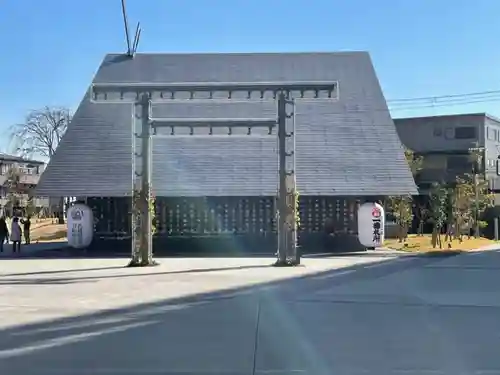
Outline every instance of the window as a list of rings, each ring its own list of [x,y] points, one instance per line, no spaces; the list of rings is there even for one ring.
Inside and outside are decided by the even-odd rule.
[[[471,139],[476,138],[476,128],[474,127],[458,127],[456,128],[455,129],[455,139]]]
[[[447,159],[446,155],[434,154],[425,154],[427,155],[423,155],[422,162],[422,169],[446,169],[446,163]]]
[[[0,170],[0,174],[3,175],[4,175],[8,173],[11,167],[11,165],[5,164],[1,164]]]
[[[422,184],[418,184],[420,185],[418,186],[420,190],[430,190],[432,187],[432,183],[420,183]]]
[[[458,170],[462,171],[467,170],[472,170],[472,163],[469,157],[464,155],[465,156],[448,156],[447,161],[447,168],[453,170]]]
[[[435,126],[433,130],[433,135],[437,137],[441,137],[443,134],[443,129],[441,127]]]
[[[497,140],[497,130],[490,127],[488,127],[487,130],[487,138],[490,140]]]
[[[453,139],[454,137],[454,129],[450,127],[447,127],[444,134],[446,139]]]

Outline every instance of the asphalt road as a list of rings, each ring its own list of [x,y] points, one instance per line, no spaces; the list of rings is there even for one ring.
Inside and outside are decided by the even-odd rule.
[[[293,269],[269,268],[270,259],[165,259],[160,267],[145,269],[123,269],[119,260],[49,260],[11,260],[0,263],[0,374],[32,375],[83,374],[340,374],[450,374],[500,374],[500,251],[442,258],[405,257],[371,254],[356,256],[305,260],[306,267]]]

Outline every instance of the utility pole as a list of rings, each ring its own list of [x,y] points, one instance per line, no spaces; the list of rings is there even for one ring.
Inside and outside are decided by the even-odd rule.
[[[485,149],[484,147],[479,147],[477,144],[476,147],[470,148],[469,150],[474,156],[473,174],[474,194],[475,199],[474,210],[474,222],[475,226],[474,231],[474,237],[477,238],[479,237],[479,232],[480,228],[479,223],[479,200],[480,196],[479,187],[479,173],[482,173],[483,169],[482,167],[483,153]]]
[[[478,204],[479,198],[478,179],[478,175],[476,172],[474,175],[474,180],[475,200],[475,227],[474,236],[476,239],[479,235],[479,202]]]

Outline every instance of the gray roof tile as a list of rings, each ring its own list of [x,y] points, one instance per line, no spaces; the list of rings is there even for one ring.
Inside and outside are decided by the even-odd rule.
[[[297,100],[296,115],[297,183],[302,195],[384,195],[416,193],[416,187],[405,160],[403,150],[368,54],[363,52],[346,53],[236,54],[138,54],[133,60],[117,55],[106,56],[93,82],[118,83],[246,82],[339,81],[340,99]],[[153,189],[157,195],[181,196],[212,195],[274,195],[277,188],[276,136],[265,137],[263,129],[253,133],[259,137],[216,137],[196,136],[169,137],[168,132],[153,140]],[[130,194],[132,179],[132,107],[127,104],[94,104],[85,96],[55,155],[49,164],[38,185],[38,193],[42,195],[91,196],[121,196]],[[173,102],[152,107],[154,117],[227,117],[260,118],[276,116],[276,103],[256,100],[250,102],[225,103],[217,102]]]

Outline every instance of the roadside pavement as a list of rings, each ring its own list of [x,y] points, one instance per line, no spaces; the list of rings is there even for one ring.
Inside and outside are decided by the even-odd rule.
[[[271,268],[269,258],[181,258],[161,259],[161,265],[153,268],[122,268],[127,259],[18,259],[0,264],[0,373],[25,375],[82,374],[230,374],[234,375],[275,374],[371,374],[500,375],[500,342],[500,251],[492,251],[437,257],[369,254],[319,258],[304,258],[304,268]]]
[[[62,249],[67,248],[68,246],[66,241],[54,241],[50,242],[36,243],[27,244],[21,244],[21,253],[12,253],[12,243],[4,244],[3,251],[4,252],[0,252],[0,259],[25,257],[32,256],[46,252],[53,251],[58,251]]]

